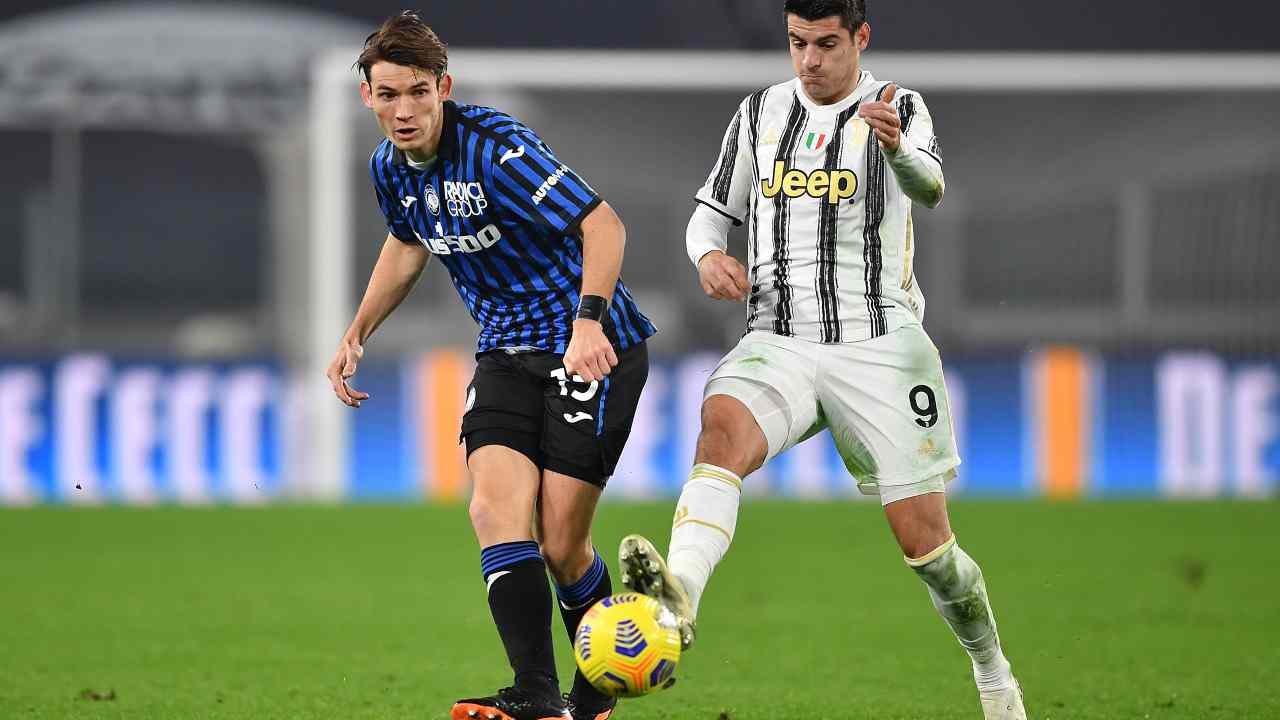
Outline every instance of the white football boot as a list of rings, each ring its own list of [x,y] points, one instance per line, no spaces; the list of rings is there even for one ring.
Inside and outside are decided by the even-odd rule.
[[[675,616],[676,625],[680,633],[682,650],[688,650],[694,641],[695,627],[692,605],[681,581],[669,569],[663,557],[649,540],[642,536],[634,534],[624,537],[619,548],[619,561],[622,585],[629,590],[655,598]]]
[[[1024,707],[1022,691],[1016,679],[1011,687],[1000,690],[988,692],[980,692],[980,698],[985,720],[1027,720],[1027,715]]]

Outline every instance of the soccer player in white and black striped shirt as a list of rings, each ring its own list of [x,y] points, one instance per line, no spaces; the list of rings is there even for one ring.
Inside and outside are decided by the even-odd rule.
[[[946,186],[932,119],[920,94],[874,77],[859,64],[870,37],[864,0],[786,0],[784,17],[796,78],[749,95],[736,109],[687,231],[688,252],[708,296],[747,303],[747,332],[707,381],[695,463],[677,506],[667,562],[643,536],[627,536],[620,550],[623,584],[661,599],[680,618],[685,645],[692,643],[696,611],[712,571],[727,550],[735,529],[743,478],[779,453],[823,429],[827,429],[863,493],[878,494],[907,563],[925,583],[935,605],[969,655],[986,719],[1025,720],[1021,691],[1003,654],[981,570],[956,542],[948,520],[944,489],[959,465],[939,354],[923,328],[924,298],[911,270],[915,248],[912,213],[939,205]],[[725,252],[730,225],[748,225],[747,268]]]

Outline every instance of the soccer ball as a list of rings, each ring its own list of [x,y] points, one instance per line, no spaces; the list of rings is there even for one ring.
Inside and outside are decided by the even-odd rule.
[[[589,610],[579,625],[574,644],[575,661],[586,679],[601,692],[617,697],[638,697],[660,688],[671,678],[679,659],[682,644],[674,615],[653,598],[637,593],[614,594],[598,602]]]

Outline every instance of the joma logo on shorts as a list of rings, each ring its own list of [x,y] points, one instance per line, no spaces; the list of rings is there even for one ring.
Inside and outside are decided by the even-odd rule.
[[[780,194],[790,198],[798,198],[804,196],[815,198],[826,198],[827,202],[834,204],[854,196],[858,188],[858,176],[853,171],[841,169],[835,170],[817,169],[807,173],[797,169],[786,170],[784,161],[775,161],[773,177],[761,180],[761,190],[765,197],[772,198]]]

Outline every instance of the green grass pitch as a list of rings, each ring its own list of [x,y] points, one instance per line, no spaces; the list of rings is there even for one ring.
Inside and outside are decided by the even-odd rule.
[[[462,506],[359,506],[244,509],[37,509],[0,512],[0,717],[11,720],[64,718],[318,720],[439,720],[458,696],[488,692],[510,680],[488,612],[473,538]],[[1276,503],[1034,503],[961,501],[952,505],[959,540],[984,568],[1005,645],[1025,688],[1030,717],[1047,720],[1111,718],[1280,718],[1280,516]],[[981,717],[966,658],[897,552],[877,505],[756,502],[745,504],[733,548],[710,585],[701,616],[699,645],[682,661],[675,688],[621,705],[617,720],[843,718],[940,720]],[[603,506],[596,531],[597,545],[614,566],[617,541],[629,530],[650,533],[665,546],[672,504]],[[554,621],[564,685],[573,666],[558,616]]]

